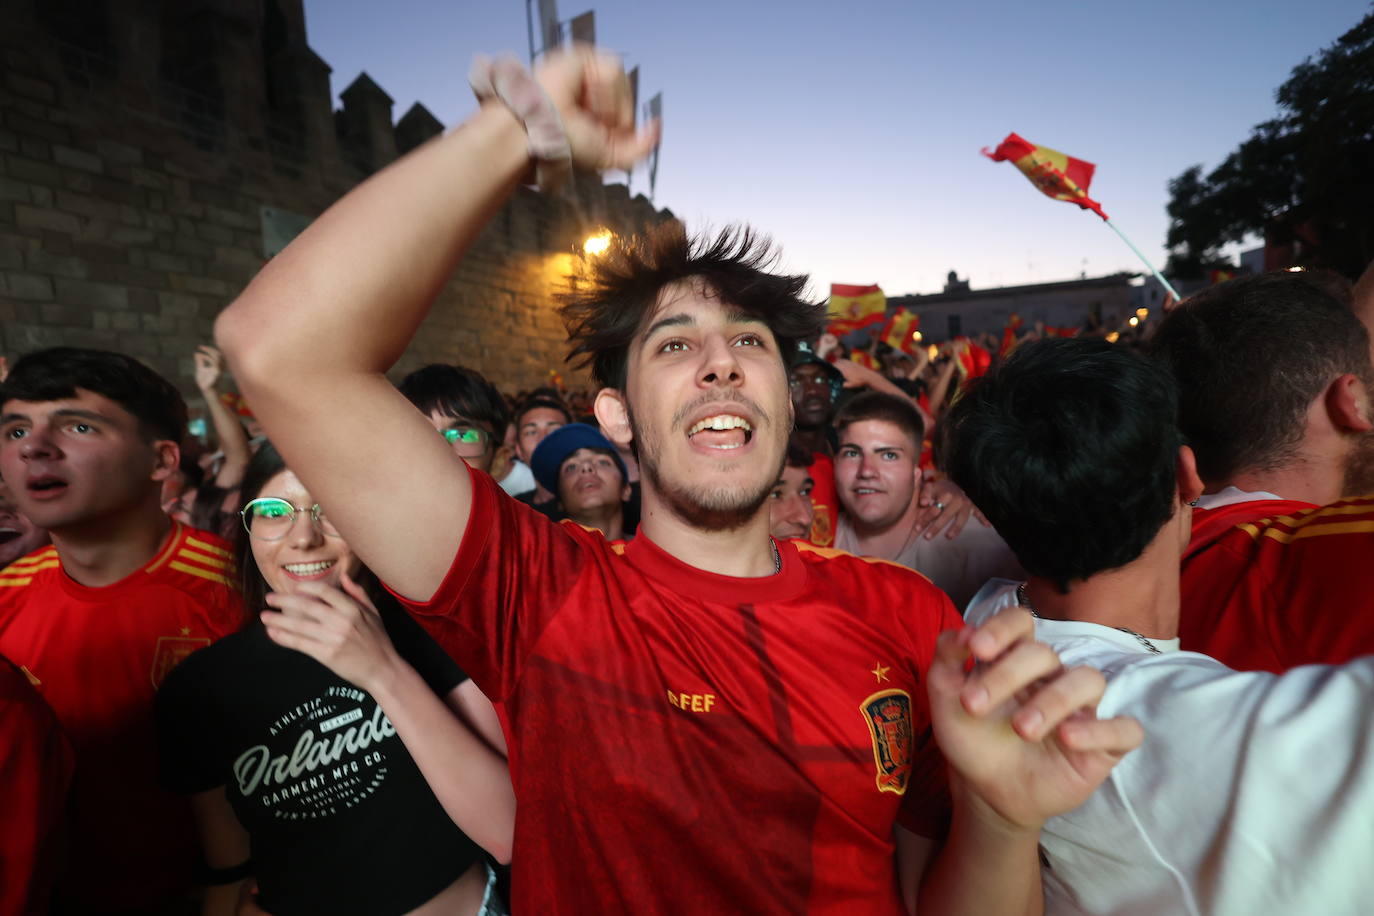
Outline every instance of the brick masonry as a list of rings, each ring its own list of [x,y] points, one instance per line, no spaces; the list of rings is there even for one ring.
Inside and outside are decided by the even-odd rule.
[[[393,126],[390,98],[363,73],[343,92],[343,108],[332,110],[327,66],[306,45],[302,0],[186,0],[177,4],[9,0],[0,39],[0,352],[12,357],[39,347],[62,344],[116,349],[139,357],[177,382],[194,401],[191,352],[210,338],[213,320],[265,263],[263,207],[310,219],[376,169],[441,131],[441,125],[418,103]],[[584,177],[557,199],[522,190],[498,214],[445,289],[396,373],[438,360],[472,366],[509,391],[541,385],[555,367],[573,384],[579,377],[564,367],[565,335],[552,306],[579,262],[580,241],[601,226],[623,234],[672,216],[619,186]]]

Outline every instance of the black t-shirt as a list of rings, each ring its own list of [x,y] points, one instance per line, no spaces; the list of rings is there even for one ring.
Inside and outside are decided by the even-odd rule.
[[[480,857],[480,849],[450,820],[373,698],[302,653],[279,647],[257,623],[189,656],[167,677],[156,700],[163,780],[173,790],[189,794],[223,786],[232,808],[249,834],[262,907],[275,914],[402,914],[419,906],[451,884]],[[379,602],[384,624],[397,650],[441,697],[467,678],[429,636],[394,602]]]

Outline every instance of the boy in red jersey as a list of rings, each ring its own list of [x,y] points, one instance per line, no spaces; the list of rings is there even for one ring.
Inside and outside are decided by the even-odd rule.
[[[160,508],[161,481],[176,470],[186,407],[172,384],[130,357],[102,351],[55,347],[24,356],[15,363],[0,391],[0,469],[22,514],[50,533],[53,542],[0,572],[0,653],[19,665],[55,713],[75,749],[70,856],[56,882],[56,912],[116,912],[160,906],[189,889],[196,846],[184,804],[158,787],[151,701],[162,678],[183,656],[238,627],[242,610],[227,575],[229,550],[218,538],[172,521]]]
[[[606,254],[564,309],[576,346],[602,385],[594,411],[612,443],[637,450],[645,507],[639,535],[626,546],[538,516],[462,466],[382,377],[415,333],[433,295],[487,220],[531,169],[530,137],[563,134],[574,162],[586,169],[627,168],[652,146],[653,133],[634,134],[627,83],[617,61],[578,49],[546,57],[537,77],[505,72],[507,90],[523,115],[491,101],[467,124],[371,179],[315,222],[219,318],[215,334],[273,439],[364,560],[392,587],[503,710],[518,805],[512,907],[539,913],[900,913],[916,906],[935,914],[1040,912],[1037,830],[1048,814],[1076,806],[1140,737],[1134,722],[1063,717],[1094,702],[1101,676],[1058,673],[1058,657],[1026,639],[1029,617],[1008,614],[976,632],[938,636],[961,623],[946,599],[910,570],[771,539],[765,501],[777,477],[793,420],[785,366],[796,341],[820,332],[824,311],[798,301],[806,279],[766,273],[767,250],[744,232],[692,247],[676,224],[663,227],[641,247]],[[952,827],[945,833],[943,766],[930,727],[954,766]],[[1007,698],[1043,675],[1049,683],[1019,708]],[[966,676],[961,666],[973,651],[990,665]],[[387,471],[397,453],[407,457],[404,476]]]
[[[1277,671],[1308,663],[1339,663],[1374,651],[1374,613],[1365,613],[1374,603],[1374,565],[1360,558],[1374,556],[1374,531],[1364,522],[1368,510],[1337,500],[1374,494],[1374,379],[1369,336],[1347,301],[1348,287],[1319,276],[1282,272],[1228,281],[1190,299],[1166,315],[1151,341],[1151,353],[1168,366],[1180,384],[1180,424],[1194,453],[1206,490],[1193,513],[1192,539],[1182,560],[1182,647],[1211,655],[1234,668]],[[1304,518],[1301,535],[1291,527]]]

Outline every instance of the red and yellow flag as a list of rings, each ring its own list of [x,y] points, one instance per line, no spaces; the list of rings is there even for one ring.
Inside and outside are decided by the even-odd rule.
[[[888,346],[914,356],[919,345],[913,336],[920,327],[920,316],[903,307],[892,313],[880,332],[879,339]]]
[[[1034,184],[1045,194],[1055,199],[1074,203],[1084,209],[1091,210],[1105,220],[1109,219],[1099,204],[1088,196],[1088,190],[1095,170],[1095,165],[1046,147],[1035,145],[1012,132],[994,151],[983,149],[982,153],[994,161],[1011,161]]]
[[[1018,313],[1013,312],[1009,317],[1004,329],[998,356],[1004,359],[1009,355],[1018,343],[1016,331],[1022,324],[1022,320]]]
[[[855,363],[875,371],[879,371],[881,367],[869,350],[856,350],[851,353],[849,358]]]
[[[1215,285],[1226,282],[1235,278],[1237,274],[1234,270],[1224,269],[1214,269],[1210,271],[1210,284]]]
[[[879,285],[861,286],[832,283],[828,311],[831,332],[839,336],[881,323],[886,310],[886,298]]]
[[[991,365],[992,358],[990,353],[984,348],[974,343],[965,336],[961,335],[954,338],[953,342],[956,359],[956,367],[961,376],[961,386],[971,380],[985,375]]]

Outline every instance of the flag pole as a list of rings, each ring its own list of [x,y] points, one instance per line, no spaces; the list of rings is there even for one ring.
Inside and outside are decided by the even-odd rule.
[[[1137,247],[1111,220],[1104,217],[1104,221],[1141,260],[1169,294],[1177,301],[1182,301],[1182,298],[1172,286]]]

